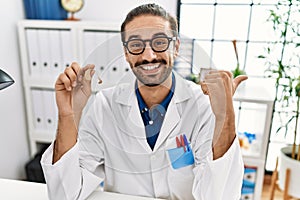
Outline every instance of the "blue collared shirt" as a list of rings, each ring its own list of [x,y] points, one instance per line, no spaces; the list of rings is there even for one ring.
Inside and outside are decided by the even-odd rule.
[[[173,96],[174,91],[175,87],[175,78],[173,73],[172,76],[172,84],[171,89],[165,99],[159,104],[155,105],[151,108],[149,109],[145,103],[140,93],[136,82],[136,94],[139,106],[140,111],[145,127],[147,141],[152,150],[153,150],[155,144],[159,134],[165,115],[169,104]]]

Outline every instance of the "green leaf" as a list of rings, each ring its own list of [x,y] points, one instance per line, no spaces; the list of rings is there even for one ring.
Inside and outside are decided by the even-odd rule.
[[[242,71],[238,66],[233,70],[231,71],[233,75],[233,79],[234,78],[240,75],[246,75],[246,73],[243,69]]]
[[[299,81],[295,88],[295,95],[298,97],[300,97],[300,84]]]

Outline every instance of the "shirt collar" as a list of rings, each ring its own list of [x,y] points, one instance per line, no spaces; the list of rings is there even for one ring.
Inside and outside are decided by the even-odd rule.
[[[172,85],[170,90],[168,94],[164,100],[159,104],[162,106],[163,106],[164,110],[167,110],[167,108],[173,96],[176,82],[173,72],[172,75]],[[137,98],[140,111],[143,113],[144,111],[148,111],[149,109],[143,99],[140,93],[136,81],[135,85],[135,89]]]

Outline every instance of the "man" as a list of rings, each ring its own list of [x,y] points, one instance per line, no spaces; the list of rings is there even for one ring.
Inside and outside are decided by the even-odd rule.
[[[86,199],[100,183],[104,180],[104,190],[133,195],[173,199],[230,200],[239,199],[243,172],[243,163],[235,131],[235,120],[232,97],[239,83],[248,77],[242,76],[232,80],[232,75],[226,71],[214,71],[207,75],[201,86],[183,79],[172,70],[174,60],[177,56],[180,44],[176,19],[172,17],[160,6],[153,4],[146,4],[133,9],[127,16],[121,27],[123,45],[126,58],[136,78],[131,83],[117,85],[112,88],[105,89],[97,93],[94,102],[83,116],[82,112],[91,93],[90,78],[95,73],[93,65],[88,65],[82,68],[76,63],[72,63],[58,78],[55,85],[56,99],[59,112],[59,121],[56,139],[44,154],[41,161],[47,184],[50,199]]]

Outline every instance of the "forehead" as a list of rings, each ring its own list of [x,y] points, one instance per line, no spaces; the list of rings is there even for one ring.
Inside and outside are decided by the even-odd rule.
[[[154,34],[159,33],[166,33],[164,34],[169,35],[173,32],[172,31],[170,27],[170,23],[166,20],[159,16],[145,15],[140,16],[136,17],[125,26],[125,40],[127,40],[130,36],[134,35],[139,37],[142,38],[151,38]]]

